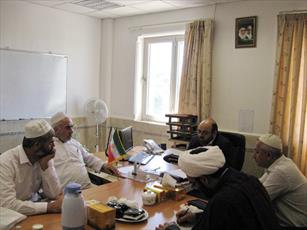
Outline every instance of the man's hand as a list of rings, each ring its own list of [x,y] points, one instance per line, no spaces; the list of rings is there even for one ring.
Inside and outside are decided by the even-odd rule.
[[[54,159],[55,153],[51,154],[49,154],[41,158],[39,161],[41,169],[44,171],[48,168],[48,164],[49,160],[51,160],[53,157]]]
[[[106,163],[106,164],[103,165],[101,169],[101,172],[104,172],[112,175],[119,176],[120,176],[120,174],[117,168],[112,166],[112,165]]]
[[[61,212],[61,208],[63,200],[63,194],[60,195],[56,198],[57,199],[50,202],[48,202],[47,209],[47,213],[59,213]]]
[[[169,223],[167,223],[161,224],[154,229],[157,230],[165,230],[169,229],[170,230],[180,230],[180,228],[175,224],[177,223],[171,222]]]
[[[177,213],[176,212],[177,222],[178,224],[191,223],[193,223],[195,220],[195,214],[190,211],[184,210],[182,210]]]

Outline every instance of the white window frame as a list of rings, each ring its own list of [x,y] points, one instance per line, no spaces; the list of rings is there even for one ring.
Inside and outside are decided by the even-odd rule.
[[[154,43],[167,42],[171,41],[173,46],[172,49],[172,65],[171,69],[170,100],[170,109],[169,113],[174,113],[177,106],[175,104],[178,99],[176,93],[176,88],[179,87],[180,82],[179,80],[181,76],[177,80],[177,71],[181,71],[177,69],[178,54],[178,42],[184,42],[184,37],[183,33],[178,35],[170,35],[166,36],[152,37],[144,38],[144,43],[143,50],[144,48],[143,57],[143,67],[142,90],[142,120],[148,121],[161,122],[165,122],[166,121],[161,121],[160,117],[157,117],[146,114],[148,103],[148,87],[149,81],[147,81],[149,75],[149,71],[148,67],[149,59],[148,53],[149,45],[150,44]]]

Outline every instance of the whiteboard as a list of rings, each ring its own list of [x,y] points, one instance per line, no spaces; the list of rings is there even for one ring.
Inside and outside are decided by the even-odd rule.
[[[59,111],[66,112],[66,89],[67,67],[67,56],[50,54],[46,54],[24,51],[0,49],[0,119],[3,120],[29,119],[34,118],[47,118]]]

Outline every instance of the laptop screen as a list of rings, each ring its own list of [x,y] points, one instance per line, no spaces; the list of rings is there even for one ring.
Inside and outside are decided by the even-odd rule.
[[[124,129],[119,130],[119,134],[124,147],[126,152],[133,148],[133,139],[132,130],[132,126],[128,126],[130,127],[122,128]]]

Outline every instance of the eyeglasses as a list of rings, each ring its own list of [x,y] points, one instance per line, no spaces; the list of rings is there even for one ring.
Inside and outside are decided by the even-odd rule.
[[[205,135],[210,134],[210,131],[206,130],[201,130],[199,129],[197,130],[198,134]]]
[[[68,130],[73,129],[74,125],[65,125],[67,126],[63,126],[63,128],[68,129]]]

